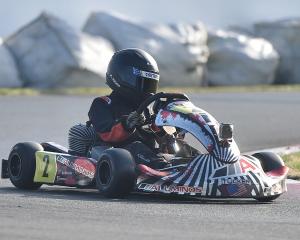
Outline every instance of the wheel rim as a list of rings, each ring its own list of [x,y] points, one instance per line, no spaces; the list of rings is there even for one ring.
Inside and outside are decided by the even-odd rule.
[[[111,179],[111,167],[108,161],[106,160],[102,160],[99,166],[99,180],[101,185],[108,185],[110,183]]]
[[[11,157],[9,169],[10,169],[10,175],[16,178],[20,176],[21,174],[21,158],[16,154]]]

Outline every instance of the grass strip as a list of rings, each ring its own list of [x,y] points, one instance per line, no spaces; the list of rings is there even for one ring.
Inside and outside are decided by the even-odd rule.
[[[287,167],[288,166],[290,169],[288,174],[288,178],[299,180],[300,178],[300,152],[296,152],[298,153],[287,154],[289,155],[283,155],[282,157]]]
[[[268,85],[246,86],[220,87],[161,87],[158,91],[171,92],[196,93],[229,93],[258,92],[300,92],[300,84],[293,85]],[[75,88],[57,88],[47,89],[25,88],[0,88],[0,96],[15,95],[23,95],[27,96],[42,95],[46,94],[51,95],[102,95],[110,93],[110,89],[105,87],[101,87],[97,88],[93,87],[77,87]]]

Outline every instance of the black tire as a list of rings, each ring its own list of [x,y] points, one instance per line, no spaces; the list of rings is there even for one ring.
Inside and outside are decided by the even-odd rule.
[[[130,193],[133,189],[135,185],[136,181],[135,163],[130,152],[124,149],[113,148],[104,151],[101,156],[97,164],[96,175],[96,185],[99,191],[105,196],[111,198],[120,198],[124,197]]]
[[[285,165],[281,157],[277,154],[270,152],[259,152],[252,155],[252,156],[260,160],[260,162],[265,173],[279,168]]]
[[[265,173],[279,168],[285,165],[281,157],[277,154],[270,152],[259,152],[252,155],[252,156],[258,159],[259,159],[260,162]],[[276,199],[280,196],[280,194],[278,195],[268,196],[264,197],[256,198],[255,199],[260,202],[270,202]]]
[[[10,179],[14,186],[20,189],[35,190],[39,188],[43,184],[33,182],[35,171],[36,166],[35,155],[36,151],[42,151],[43,147],[39,144],[34,142],[26,142],[22,143],[19,143],[14,146],[11,151],[9,155],[8,162],[8,170]]]

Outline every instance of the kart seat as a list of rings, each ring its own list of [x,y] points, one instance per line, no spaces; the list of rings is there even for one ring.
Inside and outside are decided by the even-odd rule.
[[[69,153],[68,149],[63,146],[53,142],[44,142],[40,144],[43,146],[45,152],[46,151],[60,153],[67,154]]]

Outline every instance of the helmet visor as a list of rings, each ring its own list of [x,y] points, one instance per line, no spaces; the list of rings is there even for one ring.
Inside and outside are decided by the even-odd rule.
[[[158,84],[158,81],[153,79],[145,78],[141,78],[139,82],[140,84],[140,92],[144,95],[146,94],[147,95],[151,93],[156,93]]]
[[[127,92],[131,92],[128,97],[144,98],[145,96],[149,96],[149,94],[154,93],[156,93],[158,85],[159,79],[159,73],[155,73],[141,70],[134,67],[128,66],[123,66],[122,69],[119,74],[116,78],[119,85],[122,86],[119,91],[125,91],[127,88]]]

